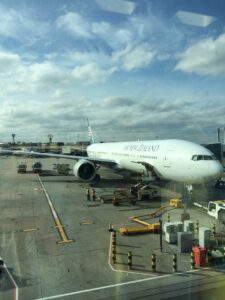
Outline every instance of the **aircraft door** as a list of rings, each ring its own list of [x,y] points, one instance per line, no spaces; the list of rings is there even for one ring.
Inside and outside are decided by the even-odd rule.
[[[164,158],[164,159],[163,163],[164,167],[170,168],[171,166],[171,159],[173,151],[172,150],[168,150],[165,155]]]

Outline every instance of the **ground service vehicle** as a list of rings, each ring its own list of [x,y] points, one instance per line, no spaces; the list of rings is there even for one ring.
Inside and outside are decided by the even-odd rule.
[[[197,203],[195,203],[193,204],[204,209],[207,213],[209,215],[220,221],[225,222],[225,200],[218,200],[216,201],[209,201],[208,205],[209,206],[205,207]]]
[[[20,173],[26,173],[27,167],[27,166],[26,162],[19,162],[17,165],[17,172]]]
[[[149,200],[161,198],[160,191],[160,190],[158,187],[149,185],[149,184],[144,185],[140,183],[137,184],[131,187],[131,194],[136,196],[138,200]]]
[[[41,172],[42,168],[42,166],[41,162],[34,162],[32,165],[32,169],[34,173],[38,173]]]

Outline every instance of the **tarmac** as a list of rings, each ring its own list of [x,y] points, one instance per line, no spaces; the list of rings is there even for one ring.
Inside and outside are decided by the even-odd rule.
[[[72,169],[74,162],[70,160],[47,158],[41,159],[44,170],[40,175],[31,172],[32,163],[40,159],[0,156],[0,208],[1,212],[0,223],[0,257],[4,262],[4,266],[0,275],[0,300],[19,299],[25,300],[50,299],[176,299],[223,299],[224,289],[224,264],[223,259],[215,265],[209,265],[191,270],[189,253],[180,254],[176,245],[170,245],[163,240],[161,252],[159,234],[155,233],[126,236],[119,233],[119,227],[124,226],[134,226],[129,217],[148,213],[167,203],[169,199],[179,197],[181,189],[179,186],[169,185],[161,189],[162,201],[141,201],[133,205],[128,202],[124,202],[119,206],[115,206],[111,203],[102,203],[98,201],[86,201],[86,187],[96,188],[97,197],[130,187],[130,182],[104,168],[100,169],[102,179],[97,185],[90,185],[77,180],[72,174],[68,176],[57,176],[52,170],[52,163],[70,163]],[[193,221],[199,220],[200,226],[212,227],[215,222],[217,233],[224,231],[223,225],[199,210],[187,206],[187,211]],[[209,200],[224,199],[224,190],[216,190],[212,184],[203,189],[197,189],[194,196],[201,202],[205,203]],[[169,212],[171,221],[179,221],[184,208],[166,208],[159,217],[148,221],[157,223],[160,217],[164,223]],[[112,260],[112,247],[113,233],[108,230],[111,225],[116,232],[116,264]],[[16,168],[18,161],[26,161],[28,166],[28,173],[19,175]],[[156,253],[156,272],[152,271],[151,255]],[[173,254],[177,254],[177,272],[173,272]],[[128,266],[128,251],[132,251],[132,268]]]

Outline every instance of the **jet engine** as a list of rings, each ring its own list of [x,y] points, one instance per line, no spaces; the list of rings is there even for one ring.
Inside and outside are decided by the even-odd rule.
[[[90,181],[95,178],[96,172],[96,168],[94,164],[90,161],[83,159],[81,159],[74,165],[73,170],[74,175],[78,178],[84,181]]]

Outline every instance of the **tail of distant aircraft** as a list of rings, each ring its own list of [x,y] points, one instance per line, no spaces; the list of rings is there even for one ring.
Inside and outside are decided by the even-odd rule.
[[[88,132],[89,136],[90,144],[94,144],[95,142],[93,134],[91,127],[89,123],[89,121],[87,118],[88,128]]]

